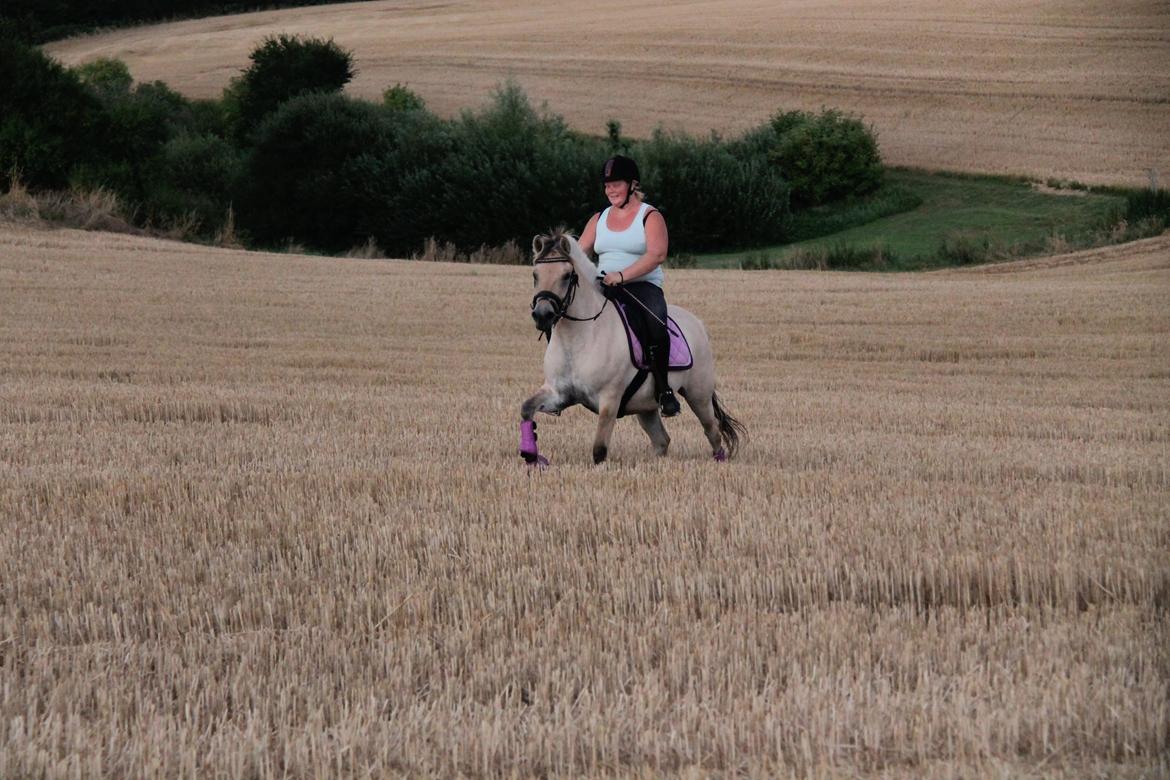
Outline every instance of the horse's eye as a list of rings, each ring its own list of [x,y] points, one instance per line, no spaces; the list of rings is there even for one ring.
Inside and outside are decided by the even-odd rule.
[[[567,273],[562,276],[562,281],[567,283],[571,278],[572,274],[571,273]]]

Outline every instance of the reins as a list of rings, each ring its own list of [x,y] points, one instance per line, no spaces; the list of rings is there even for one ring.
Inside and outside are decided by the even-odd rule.
[[[655,313],[644,303],[629,291],[624,288],[624,286],[619,285],[618,287],[628,298],[636,303],[654,320],[665,327],[668,327],[667,324],[657,317]]]

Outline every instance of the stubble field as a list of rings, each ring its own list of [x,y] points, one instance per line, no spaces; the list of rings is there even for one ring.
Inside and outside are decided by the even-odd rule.
[[[123,57],[139,80],[162,79],[190,96],[213,97],[248,64],[247,55],[265,35],[282,32],[331,37],[354,51],[360,71],[350,91],[376,100],[389,85],[402,81],[422,95],[434,110],[447,115],[484,103],[490,91],[506,78],[515,78],[530,94],[586,133],[602,134],[607,119],[621,119],[627,133],[642,137],[659,125],[703,135],[713,129],[727,135],[754,126],[778,110],[833,107],[862,114],[876,128],[886,160],[897,165],[1073,179],[1095,184],[1146,185],[1151,168],[1166,182],[1170,169],[1170,5],[1142,0],[938,2],[934,0],[729,0],[566,3],[549,0],[461,0],[441,3],[396,0],[283,10],[121,30],[49,45],[48,51],[70,65],[99,56]]]
[[[705,318],[716,346],[722,394],[753,436],[737,462],[715,465],[689,411],[671,423],[672,454],[656,461],[635,422],[620,422],[608,465],[590,465],[591,415],[579,409],[540,423],[541,444],[554,468],[530,475],[515,455],[517,404],[539,383],[541,349],[527,315],[528,269],[248,254],[132,237],[5,225],[0,240],[0,776],[618,775],[683,771],[776,774],[1164,776],[1170,723],[1170,654],[1165,622],[1170,592],[1170,238],[984,270],[917,275],[671,271],[669,297]]]

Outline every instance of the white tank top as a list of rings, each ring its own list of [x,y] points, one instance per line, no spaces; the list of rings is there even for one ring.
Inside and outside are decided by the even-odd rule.
[[[646,253],[647,248],[644,221],[648,211],[653,207],[643,202],[629,228],[623,231],[612,231],[607,226],[607,217],[612,207],[608,207],[601,213],[596,226],[596,236],[594,248],[599,257],[599,270],[605,273],[615,273],[626,269]],[[662,287],[664,280],[663,268],[659,266],[649,273],[633,281],[646,281]]]

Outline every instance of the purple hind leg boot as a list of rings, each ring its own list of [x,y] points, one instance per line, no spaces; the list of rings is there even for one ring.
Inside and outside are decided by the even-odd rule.
[[[535,430],[535,422],[531,420],[525,420],[520,423],[521,440],[519,454],[528,464],[543,467],[548,465],[549,461],[538,452],[537,441]]]
[[[728,458],[726,451],[721,447],[714,454],[714,461],[722,463],[727,462]]]

